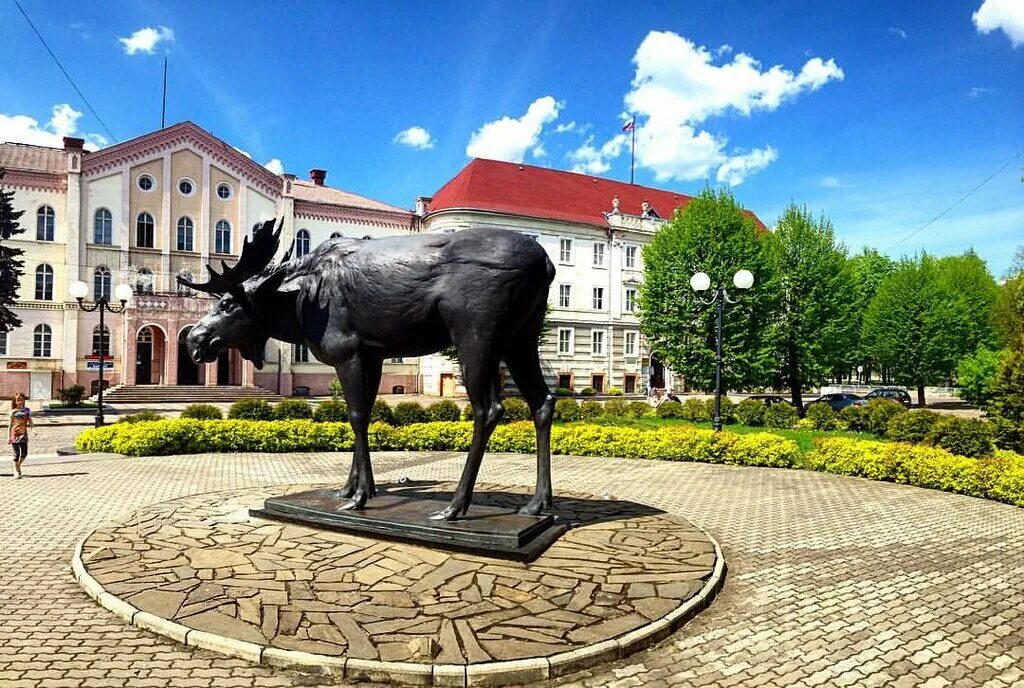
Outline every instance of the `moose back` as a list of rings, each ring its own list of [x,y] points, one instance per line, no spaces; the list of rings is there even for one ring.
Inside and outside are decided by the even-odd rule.
[[[334,367],[343,387],[355,440],[352,465],[341,495],[348,500],[344,508],[360,509],[376,494],[367,441],[369,414],[376,397],[385,358],[428,355],[454,343],[462,365],[463,380],[473,409],[474,433],[461,481],[449,505],[431,518],[453,520],[467,512],[486,445],[503,412],[499,394],[499,366],[503,360],[532,412],[537,434],[538,462],[536,490],[519,512],[533,516],[551,507],[550,434],[554,402],[541,370],[538,348],[554,266],[538,242],[517,232],[479,227],[450,234],[428,234],[361,240],[334,237],[301,258],[292,259],[289,252],[279,264],[272,262],[279,245],[281,225],[271,220],[255,227],[251,241],[247,237],[237,263],[218,272],[208,265],[210,279],[201,285],[178,277],[182,285],[220,297],[208,313],[190,332],[186,341],[190,355],[199,363],[214,361],[220,352],[233,347],[260,369],[268,339],[306,345],[318,360]]]

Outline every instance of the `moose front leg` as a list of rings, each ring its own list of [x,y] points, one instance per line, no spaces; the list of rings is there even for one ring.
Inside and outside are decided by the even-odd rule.
[[[372,498],[376,493],[369,452],[368,429],[370,422],[370,413],[377,394],[382,368],[382,360],[368,360],[359,356],[354,356],[348,361],[336,368],[342,386],[349,410],[349,421],[354,433],[353,460],[347,485],[340,491],[343,497],[349,498],[348,502],[339,508],[345,510],[364,508],[368,499]]]

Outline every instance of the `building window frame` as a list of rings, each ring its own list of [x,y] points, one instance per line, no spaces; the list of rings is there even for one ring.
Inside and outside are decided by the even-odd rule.
[[[304,344],[293,344],[293,362],[302,364],[309,363],[309,348]]]
[[[636,313],[637,297],[637,291],[636,287],[626,287],[624,293],[623,310],[628,313],[632,314]]]
[[[54,285],[54,272],[53,267],[46,263],[42,263],[37,266],[35,270],[35,300],[48,301],[53,301]]]
[[[606,334],[604,330],[598,329],[591,330],[591,353],[595,356],[601,356],[605,355],[605,344]]]
[[[558,303],[559,308],[565,308],[567,309],[572,307],[572,285],[568,283],[559,284]]]
[[[94,228],[93,243],[99,245],[113,245],[113,230],[112,214],[109,209],[102,207],[96,210],[94,214]]]
[[[8,332],[0,331],[0,356],[8,356]]]
[[[230,200],[234,195],[234,189],[228,182],[221,182],[216,185],[215,193],[218,198],[223,201]],[[225,190],[226,195],[221,192]]]
[[[566,238],[560,238],[559,247],[559,260],[560,264],[569,265],[573,265],[573,258],[574,240],[571,238]]]
[[[592,266],[596,268],[606,268],[605,259],[605,243],[597,241],[593,242],[593,259]]]
[[[295,258],[300,258],[309,255],[311,243],[311,237],[308,229],[302,228],[296,232],[295,241],[295,249],[294,254]]]
[[[154,177],[148,173],[142,173],[136,176],[136,185],[138,189],[146,193],[152,192],[156,186]]]
[[[99,325],[93,327],[92,350],[92,354],[104,357],[108,357],[112,356],[111,349],[111,337],[110,328],[104,324],[102,332]]]
[[[604,311],[604,287],[592,287],[592,309],[596,311]]]
[[[230,222],[224,219],[219,219],[215,225],[215,253],[222,254],[230,254],[232,250],[232,230]]]
[[[623,356],[632,358],[638,356],[639,331],[635,330],[628,330],[624,332],[623,347]]]
[[[637,264],[637,258],[639,254],[639,246],[636,244],[626,244],[624,247],[624,268],[630,270],[634,270],[638,269]]]
[[[153,294],[155,290],[155,282],[154,273],[148,268],[144,267],[137,270],[136,275],[136,294]]]
[[[194,196],[196,192],[196,183],[190,177],[181,177],[177,182],[175,187],[179,195],[186,197]],[[188,185],[188,190],[183,190],[183,186]]]
[[[46,323],[36,325],[33,331],[33,358],[52,358],[52,328]]]
[[[177,222],[176,245],[178,251],[194,252],[194,240],[194,224],[191,218],[187,216],[181,216]]]
[[[98,266],[94,271],[93,277],[94,297],[95,302],[105,297],[108,301],[111,299],[112,279],[112,275],[109,269],[105,266]]]
[[[574,349],[574,328],[570,327],[558,327],[557,351],[559,356],[572,356]]]
[[[49,205],[43,204],[37,210],[36,241],[55,242],[55,237],[56,215],[54,209]]]
[[[137,215],[136,222],[136,236],[135,246],[141,248],[155,248],[155,220],[152,214],[146,211],[142,211]]]

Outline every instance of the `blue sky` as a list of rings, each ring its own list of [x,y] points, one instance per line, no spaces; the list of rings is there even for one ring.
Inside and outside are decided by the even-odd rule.
[[[840,2],[448,3],[286,3],[218,3],[156,2],[90,4],[20,0],[116,139],[125,140],[159,127],[162,57],[169,57],[168,123],[190,119],[264,163],[278,159],[286,170],[304,177],[310,167],[327,167],[329,184],[407,208],[417,195],[430,195],[464,165],[472,153],[629,180],[629,146],[619,132],[627,109],[638,113],[637,182],[687,192],[731,184],[738,199],[770,225],[791,200],[825,214],[851,249],[870,244],[895,255],[925,250],[947,255],[973,246],[999,275],[1024,236],[1024,0],[949,0],[939,3]],[[0,51],[0,139],[46,140],[66,131],[112,139],[60,74],[11,0],[0,3],[0,26],[8,27]],[[939,220],[909,237],[995,172],[991,180]]]

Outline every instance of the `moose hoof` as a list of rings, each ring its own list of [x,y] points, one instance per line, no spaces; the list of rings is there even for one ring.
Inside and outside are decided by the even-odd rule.
[[[449,506],[428,516],[430,520],[439,521],[453,521],[457,518],[459,510],[457,507]]]
[[[360,510],[364,508],[367,501],[367,497],[365,493],[357,491],[348,502],[336,508],[339,511],[356,510]]]
[[[520,515],[537,516],[545,509],[551,509],[551,504],[545,500],[537,500],[533,499],[518,510]]]

